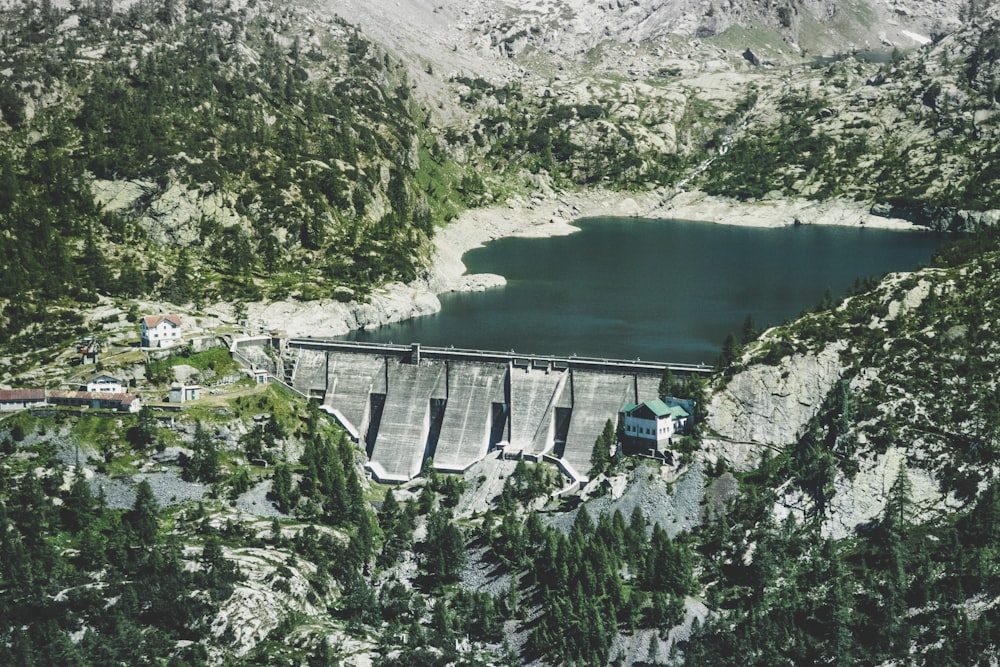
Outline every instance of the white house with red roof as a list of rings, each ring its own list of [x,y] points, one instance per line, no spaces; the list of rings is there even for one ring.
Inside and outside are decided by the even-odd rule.
[[[175,314],[167,314],[165,315],[148,315],[143,317],[141,324],[141,346],[147,348],[154,348],[169,347],[182,341],[182,322],[180,316]]]

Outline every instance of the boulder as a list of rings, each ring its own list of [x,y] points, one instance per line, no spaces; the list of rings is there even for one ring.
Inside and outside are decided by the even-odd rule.
[[[742,54],[743,58],[755,66],[760,66],[761,62],[758,56],[748,47]]]

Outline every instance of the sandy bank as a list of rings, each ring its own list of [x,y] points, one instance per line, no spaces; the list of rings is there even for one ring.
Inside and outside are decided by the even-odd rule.
[[[374,291],[368,303],[342,303],[327,299],[308,302],[249,303],[248,315],[252,322],[263,321],[266,326],[284,329],[292,336],[332,337],[345,334],[352,330],[370,328],[438,312],[440,308],[439,294],[456,291],[477,291],[505,285],[504,277],[493,274],[468,274],[462,258],[465,253],[496,239],[508,237],[549,237],[569,234],[579,230],[570,223],[579,218],[606,216],[672,218],[745,226],[776,227],[796,224],[852,225],[905,230],[918,229],[909,222],[872,216],[864,203],[841,200],[821,202],[780,200],[746,203],[710,196],[697,191],[679,193],[668,198],[662,191],[643,193],[619,193],[599,189],[575,193],[561,193],[527,199],[513,198],[502,205],[466,211],[456,220],[436,232],[434,258],[424,275],[411,284],[392,283]]]

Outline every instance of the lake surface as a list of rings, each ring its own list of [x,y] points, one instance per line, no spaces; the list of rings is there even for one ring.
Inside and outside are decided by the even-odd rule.
[[[498,240],[464,255],[469,271],[504,274],[509,285],[484,292],[442,295],[442,312],[369,331],[351,332],[345,339],[548,354],[713,364],[728,333],[739,334],[746,315],[751,315],[760,328],[789,320],[820,302],[828,288],[836,298],[847,293],[857,278],[919,268],[946,239],[938,234],[861,228],[808,226],[762,229],[683,221],[622,218],[589,218],[574,223],[582,230],[569,236],[538,239],[511,238]]]

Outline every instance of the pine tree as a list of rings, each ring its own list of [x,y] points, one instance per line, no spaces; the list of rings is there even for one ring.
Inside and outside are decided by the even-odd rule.
[[[63,523],[67,530],[75,533],[86,529],[92,519],[94,510],[94,499],[84,473],[83,467],[77,464],[74,469],[72,481],[63,506]]]
[[[717,363],[717,368],[722,371],[731,372],[733,365],[740,359],[740,348],[734,335],[730,332],[725,339],[723,344],[722,351]]]
[[[147,547],[153,546],[157,542],[158,520],[157,515],[160,508],[148,480],[143,479],[136,488],[136,498],[131,511],[126,514],[125,519],[140,544]]]
[[[912,486],[906,467],[905,462],[900,464],[898,473],[889,491],[884,515],[887,526],[899,530],[903,530],[908,522],[910,510]]]
[[[589,472],[591,478],[598,476],[606,471],[610,461],[611,452],[611,448],[615,443],[615,438],[614,427],[610,419],[608,419],[602,432],[595,441],[591,456],[591,468]]]
[[[433,583],[440,584],[454,580],[465,563],[467,558],[465,550],[464,538],[461,531],[453,522],[450,510],[442,508],[430,513],[427,522],[427,536],[424,546],[423,568]]]
[[[298,498],[297,494],[293,494],[292,487],[292,475],[290,467],[285,463],[280,463],[275,469],[272,480],[272,486],[267,498],[273,500],[277,505],[280,512],[289,513],[297,503]]]
[[[193,444],[193,456],[185,470],[189,477],[208,483],[213,483],[218,480],[220,469],[219,455],[216,443],[211,433],[198,421],[196,427]]]
[[[745,346],[757,339],[759,337],[760,333],[751,315],[748,314],[745,319],[743,324],[741,336],[741,344]]]
[[[155,442],[157,433],[157,424],[155,416],[152,409],[147,405],[143,405],[140,409],[137,415],[137,419],[136,424],[133,428],[129,429],[128,438],[136,449],[147,447]]]

